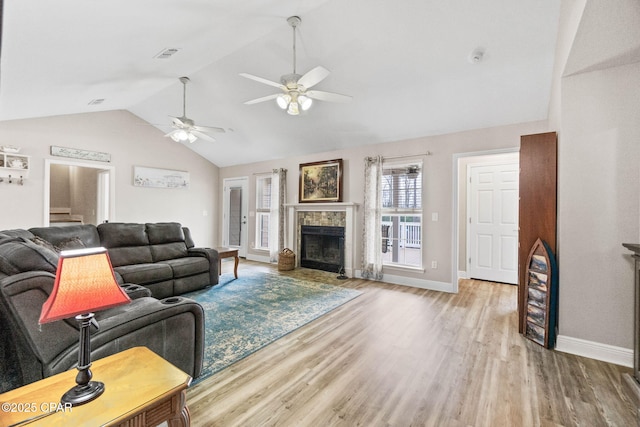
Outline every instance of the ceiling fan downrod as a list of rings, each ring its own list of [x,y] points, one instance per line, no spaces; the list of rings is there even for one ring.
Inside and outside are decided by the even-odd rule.
[[[301,23],[301,18],[297,16],[292,16],[288,18],[287,17],[287,21],[292,28],[293,32],[293,73],[295,76],[296,72],[296,30],[297,26]]]
[[[183,113],[182,117],[186,119],[186,86],[190,81],[189,77],[184,76],[179,78],[180,81],[183,85]]]

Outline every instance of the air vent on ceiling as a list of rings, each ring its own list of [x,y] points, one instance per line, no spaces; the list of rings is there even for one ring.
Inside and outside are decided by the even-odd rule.
[[[179,49],[175,48],[166,48],[161,51],[161,52],[154,56],[154,58],[159,59],[165,59],[169,58],[173,55],[179,51]]]
[[[99,98],[101,99],[93,99],[90,101],[89,101],[88,105],[97,105],[101,104],[106,100],[103,98]]]

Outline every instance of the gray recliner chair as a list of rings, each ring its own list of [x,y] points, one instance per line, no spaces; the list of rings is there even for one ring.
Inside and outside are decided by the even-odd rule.
[[[17,387],[72,368],[76,365],[78,356],[79,330],[75,318],[39,325],[38,321],[42,307],[53,287],[57,262],[50,254],[31,242],[18,238],[0,239],[0,328],[3,335],[5,353],[11,353],[13,380],[11,386]],[[150,297],[147,289],[137,285],[126,284],[122,286],[133,299],[131,303],[94,313],[100,328],[91,330],[91,359],[96,360],[136,346],[145,346],[195,378],[201,371],[204,347],[204,312],[202,307],[194,301],[180,296],[174,296],[160,300]]]

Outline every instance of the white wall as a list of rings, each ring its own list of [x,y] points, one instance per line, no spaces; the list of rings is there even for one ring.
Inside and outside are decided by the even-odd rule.
[[[161,131],[144,123],[141,119],[126,111],[110,111],[95,113],[0,122],[0,144],[14,145],[22,148],[21,154],[31,155],[31,171],[23,187],[15,184],[0,183],[0,229],[27,228],[44,225],[44,159],[50,158],[61,159],[50,155],[50,145],[111,153],[111,165],[115,167],[115,218],[111,221],[126,222],[144,222],[177,221],[190,228],[196,243],[201,246],[217,246],[219,242],[217,231],[218,215],[218,168],[189,149],[164,137]],[[134,165],[180,170],[190,172],[191,186],[187,190],[154,189],[132,186],[132,173]]]

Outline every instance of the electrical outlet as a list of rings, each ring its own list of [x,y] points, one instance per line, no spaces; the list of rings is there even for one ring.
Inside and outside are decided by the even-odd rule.
[[[437,269],[438,268],[437,265],[437,261],[435,260],[433,260],[431,264],[431,268],[433,269]]]

